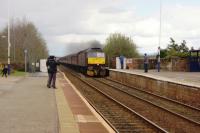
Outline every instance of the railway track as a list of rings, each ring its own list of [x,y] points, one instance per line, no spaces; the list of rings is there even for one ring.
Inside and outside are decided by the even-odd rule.
[[[81,78],[80,74],[79,76],[78,76],[74,74],[73,75],[68,72],[64,71],[66,75],[71,81],[84,96],[89,102],[103,117],[113,128],[116,132],[121,133],[133,133],[137,132],[148,133],[167,133],[167,131],[166,131],[160,127],[144,117],[139,114],[122,103],[114,99],[110,96],[105,93],[98,88],[85,81],[86,78]]]
[[[109,79],[102,78],[100,79],[95,79],[102,83],[120,90],[131,95],[135,95],[139,97],[147,100],[150,101],[155,104],[159,106],[167,109],[172,112],[174,112],[188,119],[197,123],[200,123],[200,109],[193,107],[189,105],[184,104],[180,102],[175,101],[168,98],[157,95],[143,90],[137,89],[137,88],[126,85],[123,84],[117,81],[116,81]]]
[[[199,109],[182,104],[169,99],[168,99],[146,92],[120,84],[120,83],[100,78],[94,80],[94,78],[80,78],[81,82],[87,84],[90,88],[91,91],[95,91],[104,95],[104,99],[106,99],[105,96],[108,97],[114,101],[127,109],[133,113],[139,116],[144,119],[138,123],[134,128],[135,123],[135,118],[132,118],[134,114],[124,114],[120,115],[117,113],[121,113],[123,109],[119,109],[119,107],[116,109],[113,105],[109,106],[108,102],[100,102],[105,104],[95,105],[98,101],[94,101],[92,100],[96,99],[101,96],[94,96],[92,99],[92,96],[88,96],[89,92],[86,92],[90,89],[79,89],[82,93],[88,95],[86,96],[89,101],[93,101],[91,104],[94,104],[96,109],[104,116],[106,120],[110,122],[117,131],[121,132],[168,132],[191,132],[195,133],[200,131],[200,123],[199,125],[200,117],[199,119],[200,113]],[[147,123],[150,122],[152,126],[145,127],[144,123]],[[109,118],[110,116],[115,117],[121,119]],[[113,106],[115,109],[113,110],[109,108]],[[125,128],[124,130],[119,130],[121,127]],[[112,121],[116,119],[118,123]],[[91,95],[95,94],[95,92],[89,94]],[[154,129],[155,127],[160,129],[160,131],[158,129]],[[128,123],[123,121],[129,121]],[[134,129],[130,129],[131,126]],[[137,128],[141,126],[143,128]],[[133,119],[134,122],[130,121]],[[103,108],[102,106],[107,106]],[[108,114],[108,109],[110,111]],[[128,124],[129,126],[124,126]],[[143,131],[140,129],[145,129]],[[79,81],[76,81],[75,84]]]
[[[105,92],[107,94],[111,96],[115,99],[119,101],[127,106],[132,109],[139,113],[143,116],[147,118],[152,121],[166,130],[170,132],[187,132],[198,133],[200,130],[200,126],[199,122],[197,122],[191,119],[177,113],[177,112],[169,110],[170,109],[161,106],[154,103],[150,100],[144,99],[144,97],[140,96],[140,97],[132,93],[133,94],[130,94],[125,91],[118,86],[119,87],[113,87],[113,85],[109,84],[100,83],[99,80],[95,82],[93,78],[89,78],[85,79],[91,84],[92,84],[97,87],[100,86],[101,90]],[[190,113],[188,110],[187,113]]]

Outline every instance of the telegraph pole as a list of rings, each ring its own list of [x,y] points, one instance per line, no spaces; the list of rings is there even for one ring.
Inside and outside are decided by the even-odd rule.
[[[160,0],[160,21],[159,34],[159,48],[161,44],[161,38],[162,24],[162,0]]]

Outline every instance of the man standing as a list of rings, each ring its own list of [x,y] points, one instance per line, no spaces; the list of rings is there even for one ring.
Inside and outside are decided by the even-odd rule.
[[[160,71],[160,47],[158,47],[158,51],[157,60],[157,69],[159,73]]]
[[[146,52],[144,55],[144,69],[145,71],[143,72],[147,73],[148,71],[148,62],[149,64],[148,58]]]
[[[8,69],[6,65],[4,65],[4,67],[2,71],[2,78],[4,75],[7,79],[7,75]]]
[[[125,68],[124,67],[124,56],[122,54],[119,58],[121,66],[121,69]]]
[[[49,75],[47,86],[49,89],[51,86],[51,84],[53,88],[56,88],[55,84],[56,80],[57,66],[58,65],[60,64],[56,62],[55,57],[56,56],[49,56],[47,60],[46,64],[48,71],[48,77]]]

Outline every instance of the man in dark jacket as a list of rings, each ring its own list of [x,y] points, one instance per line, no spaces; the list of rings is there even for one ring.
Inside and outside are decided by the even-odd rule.
[[[146,52],[144,55],[144,69],[145,71],[143,72],[147,73],[148,71],[148,66],[149,62]]]
[[[124,56],[122,54],[119,58],[121,66],[121,69],[125,68],[124,67]]]
[[[51,84],[53,88],[56,88],[55,84],[56,80],[57,66],[58,65],[60,64],[57,62],[56,63],[55,56],[49,56],[47,60],[46,64],[48,71],[48,77],[49,75],[47,86],[49,89],[51,86]]]
[[[4,67],[2,71],[2,77],[5,75],[6,78],[7,76],[8,69],[6,65],[4,65]]]

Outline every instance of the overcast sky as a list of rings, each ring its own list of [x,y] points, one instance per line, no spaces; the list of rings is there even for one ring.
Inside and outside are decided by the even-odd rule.
[[[33,22],[41,33],[46,41],[50,53],[59,56],[66,55],[74,51],[69,47],[75,49],[81,45],[84,45],[84,42],[91,40],[97,40],[104,44],[110,33],[120,32],[132,38],[137,45],[140,53],[156,53],[158,45],[159,26],[160,18],[159,19],[160,7],[159,0],[10,0],[10,16],[13,18],[22,18],[26,17],[28,20]],[[172,37],[179,43],[184,39],[189,47],[200,48],[200,0],[162,0],[162,35],[161,48],[165,48],[169,42],[169,38]],[[7,14],[8,4],[7,0],[0,0],[0,29],[4,28],[7,23]]]

